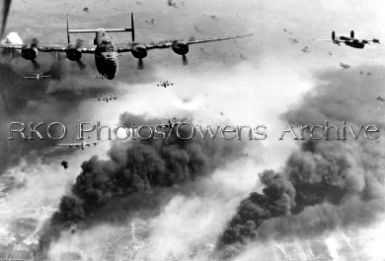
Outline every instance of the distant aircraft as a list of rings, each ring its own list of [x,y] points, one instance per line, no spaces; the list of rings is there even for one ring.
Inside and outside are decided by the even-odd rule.
[[[349,69],[352,67],[350,65],[342,63],[340,63],[340,66],[344,69]]]
[[[310,52],[310,48],[307,46],[306,46],[300,50],[305,53],[309,53]]]
[[[111,97],[107,97],[101,98],[97,98],[98,101],[103,101],[107,103],[110,101],[115,100],[117,100],[117,97],[115,96]]]
[[[300,42],[295,38],[288,38],[289,40],[292,44],[296,44]]]
[[[167,81],[164,81],[157,84],[158,87],[162,87],[167,88],[168,86],[172,86],[175,84],[173,83],[169,83],[168,79]]]
[[[219,20],[215,15],[211,15],[210,17],[212,20],[219,21]]]
[[[385,100],[385,99],[380,96],[378,96],[377,99],[377,101],[384,102]]]
[[[56,145],[61,146],[65,146],[71,148],[73,147],[82,149],[83,150],[87,147],[91,147],[91,145],[97,146],[95,145],[99,144],[97,142],[93,142],[89,143],[84,140],[82,141],[84,142],[72,143],[59,143]]]
[[[44,75],[44,73],[37,73],[35,74],[30,74],[33,76],[23,76],[24,79],[29,79],[38,80],[51,77],[51,75]]]
[[[284,32],[289,34],[292,35],[293,33],[288,30],[289,29],[284,28],[283,31]]]
[[[31,43],[26,44],[0,43],[0,49],[7,50],[19,50],[23,58],[30,61],[34,64],[37,64],[36,59],[38,56],[39,52],[52,52],[57,53],[64,52],[69,60],[78,62],[79,65],[82,65],[81,60],[83,53],[94,55],[96,67],[99,73],[107,79],[111,80],[114,79],[118,72],[119,65],[118,61],[119,53],[131,52],[134,57],[138,59],[138,69],[143,68],[143,59],[147,56],[148,50],[157,49],[164,49],[171,48],[177,54],[182,56],[183,63],[187,65],[187,60],[186,55],[189,51],[189,46],[195,44],[199,44],[217,41],[248,37],[253,34],[243,35],[237,35],[204,39],[176,40],[168,40],[146,44],[135,42],[135,37],[134,18],[131,12],[131,28],[93,29],[69,29],[68,14],[67,17],[67,45],[40,45],[35,38]],[[83,47],[83,41],[79,38],[74,45],[70,42],[70,34],[83,34],[85,33],[95,33],[94,47]],[[115,45],[107,33],[120,33],[123,32],[131,32],[131,37],[132,43],[129,43],[122,47]]]
[[[331,37],[333,43],[339,45],[342,43],[343,43],[348,46],[355,48],[363,49],[365,46],[366,45],[372,43],[380,44],[380,41],[377,39],[367,40],[369,39],[361,39],[355,38],[355,32],[353,31],[350,32],[350,36],[336,36],[335,31],[332,31]]]
[[[145,23],[150,25],[155,26],[155,21],[153,17],[151,20],[145,20]]]
[[[177,119],[176,121],[176,117],[172,118],[173,122],[169,119],[168,122],[168,124],[164,124],[161,126],[165,126],[164,127],[172,129],[174,125],[178,124]]]
[[[178,6],[176,2],[173,1],[175,0],[167,0],[167,2],[168,6],[176,8],[178,8]]]

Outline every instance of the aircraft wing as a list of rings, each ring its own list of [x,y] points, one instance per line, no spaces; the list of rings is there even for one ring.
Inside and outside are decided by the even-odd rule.
[[[23,46],[24,45],[16,44],[11,44],[1,43],[0,46],[1,49],[16,50],[21,50]]]
[[[184,42],[188,45],[205,43],[212,42],[241,38],[248,37],[252,36],[252,34],[249,34],[245,35],[236,35],[221,37],[210,38],[202,39],[191,39],[186,41],[182,41]],[[172,45],[178,40],[164,40],[166,41],[153,42],[145,45],[145,46],[147,50],[154,49],[163,49],[172,47]],[[118,48],[118,52],[128,52],[132,51],[133,47],[133,45],[131,44],[125,47]]]
[[[56,145],[60,146],[80,146],[83,144],[81,143],[60,143]]]
[[[50,45],[44,46],[40,46],[39,44],[38,49],[39,51],[44,52],[65,52],[69,50],[70,49],[66,46],[59,46],[55,45],[49,46]],[[79,51],[82,53],[94,53],[95,51],[95,47],[89,47],[87,48],[79,48]]]
[[[38,45],[37,47],[39,51],[44,52],[65,52],[69,50],[67,46],[53,45]],[[18,44],[19,45],[2,43],[0,45],[0,49],[16,50],[20,50],[26,45],[22,45]],[[79,48],[80,52],[85,53],[94,53],[95,51],[95,47],[89,47],[87,48]]]

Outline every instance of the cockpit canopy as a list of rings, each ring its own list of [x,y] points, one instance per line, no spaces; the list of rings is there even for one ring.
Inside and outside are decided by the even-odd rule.
[[[111,40],[103,40],[100,46],[100,51],[103,52],[111,52],[116,51],[116,48],[114,44],[112,44]]]

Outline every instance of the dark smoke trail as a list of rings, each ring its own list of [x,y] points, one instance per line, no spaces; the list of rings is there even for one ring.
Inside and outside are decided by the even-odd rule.
[[[374,222],[385,209],[384,195],[383,162],[385,154],[382,145],[384,140],[381,136],[378,140],[374,141],[352,139],[344,141],[328,140],[307,140],[289,158],[281,172],[266,171],[261,174],[261,182],[264,188],[261,193],[254,192],[241,202],[235,215],[228,225],[218,243],[218,250],[225,257],[230,257],[239,253],[249,241],[284,240],[289,240],[293,238],[311,238],[336,229],[365,226]],[[359,70],[341,73],[327,72],[320,76],[322,84],[306,96],[301,105],[296,109],[291,110],[283,116],[284,120],[294,125],[314,125],[324,124],[325,120],[329,120],[330,125],[337,125],[344,121],[357,126],[368,124],[374,124],[380,128],[384,110],[379,110],[375,98],[382,93],[382,78],[380,77],[365,81],[359,78]],[[369,71],[374,68],[364,68]]]
[[[2,22],[0,36],[0,40],[2,40],[3,39],[6,28],[8,17],[12,0],[4,0],[3,6],[2,17]]]

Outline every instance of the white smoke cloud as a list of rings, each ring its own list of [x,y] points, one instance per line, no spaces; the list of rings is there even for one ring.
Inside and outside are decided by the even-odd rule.
[[[23,41],[19,34],[16,32],[10,32],[6,37],[1,43],[3,44],[7,44],[22,45],[23,43]]]

